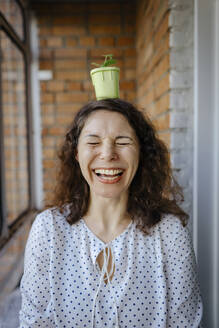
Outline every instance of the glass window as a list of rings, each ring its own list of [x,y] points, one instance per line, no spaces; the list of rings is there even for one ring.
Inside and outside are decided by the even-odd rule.
[[[4,15],[6,19],[12,26],[21,39],[24,39],[23,20],[22,10],[17,2],[13,0],[0,0],[0,12]]]
[[[6,203],[7,221],[9,225],[16,217],[28,208],[29,200],[29,186],[28,165],[27,130],[26,100],[25,75],[25,65],[23,56],[20,51],[7,36],[3,31],[0,31],[0,45],[2,60],[1,64],[2,78],[2,105],[3,127],[3,133],[4,137],[3,141],[4,149],[5,182],[6,188],[5,194],[6,198]]]

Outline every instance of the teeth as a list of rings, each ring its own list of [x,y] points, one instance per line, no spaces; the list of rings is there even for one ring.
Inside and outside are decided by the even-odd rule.
[[[108,180],[112,181],[117,179],[119,177],[115,176],[117,177],[113,176],[115,177],[100,177],[104,180]]]
[[[96,169],[95,172],[96,173],[108,175],[116,175],[124,171],[119,169],[112,170],[98,169]]]

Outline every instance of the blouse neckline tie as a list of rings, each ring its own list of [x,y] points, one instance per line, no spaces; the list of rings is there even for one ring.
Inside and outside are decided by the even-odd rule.
[[[95,295],[94,298],[92,310],[92,328],[94,328],[95,307],[96,302],[101,286],[102,283],[104,279],[105,274],[106,275],[108,284],[109,284],[110,291],[113,296],[114,301],[115,305],[116,313],[116,321],[115,328],[119,328],[118,315],[117,305],[116,302],[115,298],[114,293],[112,290],[112,285],[110,281],[110,277],[111,277],[114,271],[115,263],[114,253],[112,247],[113,246],[107,245],[103,250],[103,266],[102,266],[100,278],[98,287]],[[110,272],[108,272],[108,267],[110,259],[110,253],[112,256],[111,264],[110,268]]]

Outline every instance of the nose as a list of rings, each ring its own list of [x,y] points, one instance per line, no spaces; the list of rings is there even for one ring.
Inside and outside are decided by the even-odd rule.
[[[116,150],[114,144],[109,142],[106,142],[102,144],[100,151],[100,159],[105,160],[109,160],[107,161],[117,158],[118,154],[117,156]]]

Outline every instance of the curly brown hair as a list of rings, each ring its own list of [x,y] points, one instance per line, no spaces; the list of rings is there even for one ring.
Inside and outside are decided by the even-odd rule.
[[[75,157],[77,150],[78,140],[86,120],[91,113],[98,110],[104,110],[121,113],[126,118],[136,134],[140,145],[140,156],[138,169],[129,188],[129,195],[127,212],[137,223],[139,228],[147,234],[150,228],[159,222],[162,218],[164,214],[172,214],[179,217],[184,227],[188,221],[188,216],[179,205],[184,200],[182,190],[174,178],[170,164],[169,153],[167,148],[163,141],[158,138],[155,128],[149,118],[140,111],[132,104],[120,99],[104,99],[106,100],[92,101],[83,106],[77,113],[66,135],[62,146],[59,152],[60,165],[57,177],[57,183],[53,195],[53,199],[47,207],[53,207],[57,208],[63,213],[67,205],[69,209],[67,217],[68,223],[72,225],[85,215],[88,209],[89,199],[89,187],[81,172],[78,162]]]

